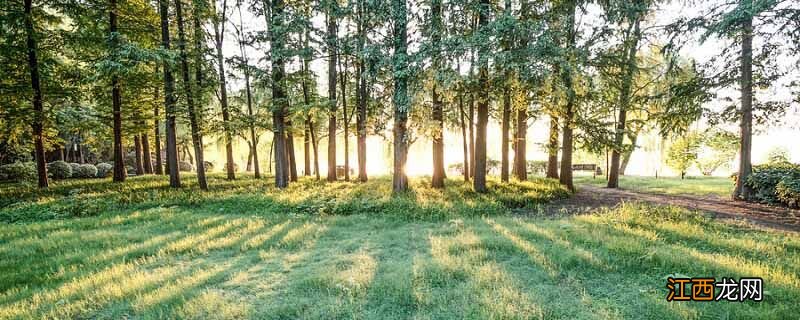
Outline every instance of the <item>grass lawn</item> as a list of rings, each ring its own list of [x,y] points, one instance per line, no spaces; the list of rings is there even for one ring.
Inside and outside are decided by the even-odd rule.
[[[684,179],[677,177],[659,177],[659,178],[640,176],[620,176],[620,188],[638,192],[653,193],[660,194],[708,196],[730,197],[734,185],[731,178],[723,177],[688,177]],[[602,187],[606,186],[607,182],[603,175],[593,179],[591,176],[583,175],[578,175],[574,177],[576,185],[584,184]]]
[[[445,192],[424,187],[427,180],[412,180],[415,191],[391,198],[389,178],[379,178],[365,184],[301,182],[280,193],[268,183],[245,178],[231,183],[214,174],[209,181],[213,191],[201,194],[193,185],[181,190],[169,189],[165,178],[134,178],[121,185],[102,180],[60,182],[48,192],[34,192],[35,188],[0,185],[0,318],[74,318],[117,319],[121,318],[258,319],[525,319],[529,318],[570,319],[795,318],[800,312],[800,236],[719,223],[680,209],[651,207],[635,204],[591,215],[560,217],[521,217],[508,214],[511,209],[535,210],[538,203],[566,194],[554,181],[538,180],[501,186],[492,182],[493,193],[476,196],[462,181],[449,181]],[[666,278],[670,276],[763,277],[767,294],[762,302],[666,302]]]

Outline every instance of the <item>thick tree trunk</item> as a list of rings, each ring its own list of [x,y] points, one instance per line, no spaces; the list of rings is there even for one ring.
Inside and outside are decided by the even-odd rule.
[[[367,101],[367,83],[365,75],[365,64],[363,56],[359,54],[357,66],[357,109],[356,113],[357,145],[357,159],[359,168],[358,181],[365,182],[368,180],[366,165],[366,154],[367,150],[366,145],[367,131],[366,133]],[[359,1],[358,11],[359,15],[357,26],[358,36],[358,51],[363,53],[364,43],[366,36],[361,16],[363,12],[361,1]]]
[[[746,179],[752,174],[751,151],[752,153],[752,120],[753,86],[752,73],[753,51],[752,47],[753,37],[753,21],[752,17],[746,17],[742,23],[741,75],[740,80],[741,108],[739,166],[738,174],[732,197],[735,200],[750,200],[752,191],[750,187],[745,184]],[[752,0],[741,0],[740,5],[752,8]]]
[[[43,100],[40,81],[37,45],[32,13],[32,0],[25,0],[24,3],[26,36],[27,41],[28,64],[31,77],[31,85],[33,92],[33,102],[34,119],[32,126],[35,149],[35,158],[37,167],[38,185],[39,188],[47,188],[49,185],[45,155],[43,134],[44,128],[44,119]]]
[[[527,134],[527,103],[517,111],[516,123],[515,154],[515,168],[514,172],[518,180],[523,181],[527,181],[527,169],[526,146],[527,142],[526,138]]]
[[[575,112],[575,104],[576,96],[574,88],[571,68],[562,66],[560,71],[562,80],[567,92],[567,101],[564,109],[564,113],[562,137],[562,153],[560,173],[559,179],[561,184],[565,186],[571,191],[575,190],[573,182],[572,162],[573,144],[573,131]],[[566,17],[567,21],[565,27],[567,31],[567,41],[566,46],[569,51],[573,51],[576,43],[575,18],[575,14],[577,5],[576,1],[572,0],[567,3]],[[575,63],[574,59],[569,59],[569,63]]]
[[[607,188],[617,188],[619,185],[620,162],[626,128],[627,114],[627,110],[630,104],[632,87],[637,67],[636,56],[639,40],[641,38],[639,18],[634,22],[632,34],[629,34],[629,39],[626,39],[628,43],[625,70],[625,74],[622,80],[622,86],[620,91],[619,104],[619,111],[614,138],[614,145],[611,156],[611,163],[609,171],[609,178]]]
[[[558,118],[550,114],[550,127],[548,145],[548,163],[546,175],[546,178],[559,179],[558,168],[558,137],[559,133]]]
[[[194,100],[194,94],[192,82],[190,78],[189,71],[188,56],[186,50],[186,37],[184,29],[184,24],[181,0],[175,0],[175,6],[178,30],[180,58],[184,85],[186,96],[186,104],[188,111],[192,142],[195,154],[198,184],[201,190],[208,190],[205,174],[203,155],[202,137],[200,132],[198,116]],[[199,82],[201,79],[194,79]],[[200,68],[199,64],[195,68]]]
[[[336,94],[337,84],[336,86],[337,78],[336,72],[337,60],[337,29],[336,18],[333,12],[328,12],[327,31],[327,38],[329,55],[328,62],[328,85],[329,107],[328,145],[328,168],[327,181],[336,181],[337,177],[336,166],[337,166],[336,155],[336,127],[337,99]]]
[[[444,168],[444,130],[443,103],[441,99],[436,77],[439,74],[441,66],[441,57],[436,48],[432,60],[432,65],[434,76],[433,86],[431,90],[432,100],[432,118],[434,125],[432,141],[432,151],[433,171],[431,184],[433,188],[444,188],[445,169]],[[433,0],[431,3],[431,16],[432,23],[431,38],[433,45],[440,45],[441,34],[444,30],[442,24],[442,5],[441,0]]]
[[[479,67],[478,76],[479,93],[477,111],[476,135],[475,146],[475,170],[473,182],[474,190],[480,193],[489,192],[486,184],[487,166],[487,129],[489,113],[488,109],[490,97],[488,75],[488,57],[489,53],[485,47],[479,50],[479,61],[482,61]],[[490,0],[481,0],[480,3],[478,24],[480,29],[484,27],[489,23]]]
[[[461,131],[462,135],[463,157],[463,168],[462,172],[465,181],[469,181],[470,179],[469,169],[470,165],[468,148],[468,143],[466,131],[465,116],[463,101],[463,94],[459,94],[459,115]]]
[[[143,157],[144,174],[153,174],[153,168],[152,159],[148,135],[145,133],[141,133],[141,138]]]
[[[143,155],[143,151],[142,149],[140,136],[138,134],[134,136],[134,147],[135,163],[135,167],[136,175],[139,176],[144,175]]]
[[[637,146],[638,133],[634,132],[629,132],[628,137],[631,141],[631,145],[629,149],[624,152],[620,168],[619,175],[624,176],[631,157]]]
[[[176,131],[176,117],[175,102],[176,98],[174,94],[175,86],[175,81],[172,74],[171,66],[165,62],[163,67],[164,77],[164,100],[166,120],[165,130],[166,132],[166,149],[167,171],[170,176],[170,187],[177,188],[181,186],[180,175],[178,168],[178,155]],[[170,44],[168,0],[159,0],[159,7],[162,47],[165,51],[170,49]]]
[[[505,88],[503,95],[503,104],[501,130],[501,182],[509,182],[509,136],[510,126],[511,104],[510,88]]]
[[[285,39],[284,34],[275,31],[283,29],[284,0],[273,0],[272,7],[271,23],[269,27],[270,33],[270,37],[272,69],[273,137],[275,160],[275,186],[282,189],[288,187],[288,163],[285,137],[286,131],[285,126],[286,122],[285,117],[288,107],[288,98],[286,94],[285,65]]]
[[[224,58],[222,49],[223,45],[227,8],[227,1],[223,0],[222,5],[222,15],[216,17],[214,25],[217,65],[218,64],[220,99],[221,109],[223,121],[223,133],[225,141],[226,159],[226,166],[227,179],[231,180],[235,179],[234,165],[232,143],[232,130],[230,127],[230,116],[227,93],[226,80],[226,75],[224,65]],[[212,7],[216,6],[212,2]],[[218,18],[222,21],[217,22]]]
[[[393,31],[393,43],[394,51],[393,55],[394,91],[393,101],[394,105],[394,126],[393,130],[394,136],[393,187],[393,193],[403,192],[409,189],[408,177],[406,176],[405,169],[407,159],[409,140],[407,129],[407,123],[410,106],[407,83],[408,77],[407,34],[407,12],[405,0],[392,0],[392,14],[394,18]]]
[[[113,179],[114,182],[123,182],[127,175],[124,162],[124,156],[122,143],[121,92],[118,76],[114,74],[111,79],[112,91],[113,134],[113,156],[114,160]],[[117,33],[117,0],[110,0],[109,16],[110,24],[109,32],[113,34]],[[112,50],[117,50],[117,37],[115,36],[111,42]]]

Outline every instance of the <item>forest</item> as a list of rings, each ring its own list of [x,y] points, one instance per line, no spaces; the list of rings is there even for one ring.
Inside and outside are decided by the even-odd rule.
[[[800,150],[796,141],[800,113],[800,2],[793,0],[101,0],[0,0],[0,318],[502,318],[788,318],[798,313],[800,241]],[[666,280],[707,276],[764,279],[765,299],[742,303],[695,304],[664,301]]]

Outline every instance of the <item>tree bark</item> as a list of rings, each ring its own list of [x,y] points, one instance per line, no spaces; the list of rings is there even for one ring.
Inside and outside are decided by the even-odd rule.
[[[503,103],[501,131],[501,182],[509,182],[509,136],[510,126],[511,104],[510,88],[506,87],[504,91],[503,96]]]
[[[441,66],[441,58],[438,49],[433,50],[432,65],[434,76],[433,86],[431,90],[432,102],[432,119],[434,123],[434,127],[432,140],[432,151],[433,171],[431,183],[433,188],[444,188],[445,169],[444,168],[444,130],[443,103],[438,92],[437,79]],[[434,46],[440,45],[441,37],[441,32],[444,32],[442,24],[442,4],[441,0],[431,0],[432,29],[431,34],[431,41]]]
[[[614,145],[611,156],[611,163],[609,171],[609,178],[607,188],[617,188],[619,184],[620,161],[626,127],[627,115],[627,110],[630,104],[631,98],[631,92],[637,67],[636,55],[639,41],[641,37],[640,26],[640,20],[638,17],[633,26],[633,30],[626,41],[628,45],[626,54],[625,73],[622,83],[619,100],[619,111],[614,139]]]
[[[138,134],[134,136],[134,148],[135,162],[135,166],[136,176],[140,176],[144,174],[143,158],[143,153],[140,136]]]
[[[468,118],[469,122],[469,150],[470,166],[468,171],[471,178],[474,177],[475,171],[475,107],[474,94],[470,91],[469,114]]]
[[[147,133],[142,133],[141,138],[143,157],[143,162],[144,170],[145,174],[153,174],[153,167],[150,147],[149,140]]]
[[[122,142],[121,95],[121,91],[118,77],[115,73],[111,78],[112,92],[113,133],[113,156],[114,160],[113,179],[114,182],[124,182],[127,175],[124,162],[124,158]],[[117,41],[118,35],[113,35],[117,33],[117,0],[110,0],[109,16],[110,24],[109,32],[112,33],[111,50],[116,52],[118,44]],[[114,52],[113,56],[117,56]]]
[[[470,179],[469,169],[470,165],[468,148],[468,143],[466,131],[465,116],[463,101],[463,93],[459,95],[459,115],[461,131],[462,135],[463,157],[463,168],[462,172],[465,181],[469,181]]]
[[[180,174],[178,168],[178,155],[176,131],[175,88],[175,83],[170,66],[166,61],[163,66],[164,78],[164,100],[166,120],[165,130],[166,132],[166,150],[167,170],[170,176],[170,187],[177,188],[181,187]],[[162,47],[165,51],[170,49],[170,44],[168,0],[159,0],[159,7]]]
[[[329,107],[328,145],[328,168],[327,181],[336,181],[337,177],[336,166],[337,166],[336,157],[336,125],[337,101],[336,94],[337,84],[336,86],[337,78],[336,70],[337,62],[337,29],[336,18],[333,12],[333,8],[329,8],[327,26],[327,41],[329,54],[328,63],[328,85]]]
[[[476,136],[475,145],[475,170],[473,182],[474,191],[481,193],[489,192],[486,184],[487,166],[487,129],[489,113],[488,109],[490,97],[488,75],[488,63],[489,53],[487,48],[479,48],[479,69],[478,73],[479,93],[477,111]],[[480,3],[478,23],[479,28],[484,28],[489,22],[490,0],[481,0]]]
[[[409,139],[407,131],[407,123],[410,106],[407,83],[408,73],[407,40],[407,12],[405,0],[392,0],[392,4],[391,11],[394,18],[393,31],[393,43],[394,51],[392,61],[393,59],[394,94],[393,98],[394,106],[394,139],[393,186],[393,193],[403,192],[409,189],[408,177],[406,176],[405,167],[407,160],[408,147]]]
[[[285,132],[285,114],[288,104],[288,98],[285,92],[285,64],[284,49],[286,40],[283,34],[278,34],[277,30],[282,30],[283,26],[284,0],[273,0],[270,30],[272,72],[273,136],[275,159],[275,186],[282,189],[288,187],[288,162],[286,149]]]
[[[235,179],[234,162],[232,144],[232,130],[230,126],[230,116],[227,93],[226,75],[224,65],[224,58],[222,49],[224,37],[227,8],[227,1],[223,0],[222,5],[222,15],[214,19],[215,42],[216,48],[216,55],[218,67],[220,91],[220,100],[223,123],[223,133],[225,141],[226,159],[226,166],[227,179],[231,180]],[[215,8],[215,3],[211,6]],[[222,20],[217,22],[217,19]]]
[[[195,154],[198,184],[201,190],[208,190],[205,173],[203,154],[202,137],[200,131],[197,111],[194,102],[194,93],[191,79],[189,73],[188,56],[186,50],[186,37],[184,29],[184,24],[181,0],[175,0],[176,15],[178,30],[180,56],[183,80],[186,93],[186,104],[188,109],[192,143]],[[199,85],[200,79],[195,79]],[[200,68],[199,64],[195,68]]]
[[[33,102],[34,119],[32,126],[35,148],[35,157],[37,168],[38,188],[47,188],[49,185],[45,155],[43,134],[44,128],[44,119],[43,100],[40,81],[38,58],[38,52],[32,13],[32,0],[24,0],[26,38],[27,42],[28,64],[31,77],[31,85],[33,92]]]
[[[314,158],[314,170],[316,181],[321,179],[320,175],[319,162],[319,151],[318,153],[319,142],[316,133],[316,128],[313,122],[309,118],[309,125],[311,137],[312,146]]]
[[[514,172],[518,180],[523,181],[527,181],[527,171],[526,146],[527,142],[526,138],[527,134],[527,104],[517,111],[516,123],[515,154],[515,168]]]
[[[752,72],[753,52],[752,48],[753,36],[753,21],[752,16],[747,16],[742,23],[741,73],[740,80],[741,108],[739,164],[739,168],[735,186],[732,197],[735,200],[750,200],[752,191],[750,187],[745,184],[746,179],[752,174],[751,151],[752,153],[752,119],[753,87]],[[750,10],[752,7],[752,0],[741,0],[740,5],[745,6]]]
[[[342,123],[343,121],[344,149],[344,181],[350,181],[349,170],[349,118],[347,113],[348,109],[346,97],[347,67],[346,59],[339,59],[344,62],[344,66],[340,72],[341,92],[341,97],[343,109],[343,116]]]
[[[150,169],[156,174],[161,176],[164,172],[163,169],[163,165],[161,155],[161,145],[159,113],[159,108],[157,103],[153,108],[154,114],[154,148],[153,152],[155,156],[155,167]],[[157,86],[155,92],[155,100],[157,101],[159,97],[159,91]]]
[[[637,146],[638,133],[634,132],[629,132],[628,137],[631,141],[630,149],[625,151],[623,155],[622,161],[620,166],[620,170],[619,175],[624,176],[631,157]]]
[[[296,155],[294,147],[294,138],[292,132],[288,130],[287,135],[287,142],[286,140],[289,165],[289,179],[292,183],[298,181],[298,177],[296,161]],[[287,127],[292,128],[291,121],[287,122]]]
[[[558,136],[559,134],[558,119],[555,115],[550,115],[550,128],[548,146],[548,163],[546,175],[546,178],[559,179],[558,168]]]
[[[357,98],[356,124],[357,134],[357,159],[359,168],[358,181],[365,182],[368,180],[366,165],[366,140],[367,134],[366,130],[367,112],[367,83],[365,75],[365,64],[363,55],[359,54],[357,68],[357,83],[358,87]],[[363,16],[364,12],[362,6],[362,1],[359,0],[357,29],[358,35],[357,43],[359,52],[363,52],[366,36],[363,24]]]
[[[560,71],[562,80],[567,92],[567,101],[565,105],[562,134],[562,153],[560,173],[559,179],[561,184],[565,186],[571,191],[575,190],[573,182],[572,162],[573,144],[573,131],[575,112],[575,105],[576,95],[573,86],[572,72],[570,68],[562,66]],[[565,4],[567,5],[566,11],[567,23],[564,25],[567,30],[567,41],[566,45],[569,63],[574,64],[575,60],[573,56],[574,47],[576,42],[575,19],[575,15],[577,4],[576,0],[572,0]]]

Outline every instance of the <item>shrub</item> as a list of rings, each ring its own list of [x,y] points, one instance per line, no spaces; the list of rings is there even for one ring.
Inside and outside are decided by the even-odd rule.
[[[0,166],[0,180],[4,180],[20,182],[27,181],[32,181],[37,179],[37,171],[36,166],[34,162],[17,162],[13,163]]]
[[[55,161],[50,163],[49,163],[47,167],[49,175],[54,179],[66,179],[71,177],[73,172],[71,166],[67,162],[61,161]]]
[[[97,171],[97,176],[98,178],[102,178],[111,177],[113,174],[113,164],[109,163],[100,163],[96,165]]]
[[[779,199],[776,189],[779,183],[786,179],[786,188],[800,180],[800,165],[788,163],[777,163],[773,164],[753,166],[753,172],[744,183],[753,189],[753,196],[754,200],[764,203],[771,203],[773,204],[783,202]]]
[[[90,164],[83,164],[79,166],[77,171],[73,173],[73,176],[77,178],[94,178],[97,176],[98,170],[94,165]]]
[[[78,178],[74,176],[74,174],[78,171],[81,164],[77,163],[70,163],[68,164],[72,167],[71,168],[73,174],[73,177]]]
[[[184,172],[190,172],[194,171],[194,166],[190,163],[186,161],[180,161],[178,167],[179,167],[179,171]]]
[[[776,187],[776,194],[778,199],[783,203],[790,207],[795,208],[800,207],[800,179],[789,179],[785,178],[780,181]]]

